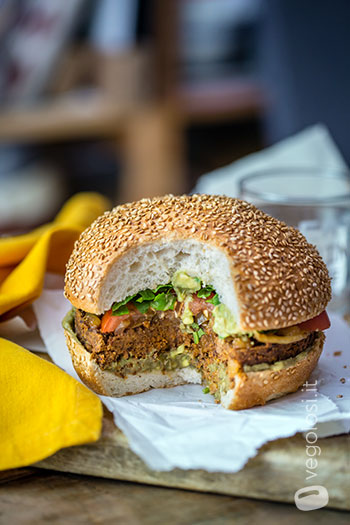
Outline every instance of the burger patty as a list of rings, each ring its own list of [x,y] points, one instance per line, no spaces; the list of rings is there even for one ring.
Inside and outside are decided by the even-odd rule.
[[[273,364],[277,361],[281,361],[295,356],[304,351],[312,345],[316,336],[316,332],[311,332],[308,336],[297,342],[285,344],[273,343],[261,343],[253,339],[254,345],[245,348],[239,347],[235,347],[235,358],[240,364],[249,366],[261,363]]]
[[[232,337],[221,340],[211,329],[208,322],[203,326],[205,334],[196,345],[191,334],[183,332],[180,327],[180,319],[176,317],[173,311],[159,312],[150,311],[120,333],[101,333],[98,317],[76,309],[75,316],[75,331],[78,338],[87,350],[92,353],[93,357],[102,369],[108,368],[120,358],[128,359],[134,357],[141,359],[150,356],[150,349],[154,350],[152,355],[156,360],[158,354],[184,345],[193,352],[194,358],[200,354],[202,359],[216,360],[219,354],[236,360],[243,366],[264,363],[270,364],[293,357],[305,350],[313,343],[316,333],[312,332],[306,337],[298,342],[286,344],[266,343],[261,343],[251,338],[244,340],[238,337]]]
[[[109,366],[113,363],[120,357],[127,359],[131,357],[144,358],[148,356],[151,349],[157,349],[154,356],[163,351],[169,350],[177,347],[184,343],[184,335],[187,335],[189,345],[192,339],[189,334],[183,334],[179,328],[179,321],[175,317],[173,312],[157,312],[154,316],[146,315],[142,317],[142,321],[131,326],[119,333],[110,332],[102,334],[101,329],[93,325],[90,315],[77,309],[75,317],[75,331],[79,339],[86,349],[93,354],[94,358],[102,369]]]

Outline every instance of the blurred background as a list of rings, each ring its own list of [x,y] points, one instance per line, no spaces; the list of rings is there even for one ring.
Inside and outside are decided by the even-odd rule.
[[[108,196],[113,204],[171,192],[176,194],[191,191],[199,176],[276,142],[312,124],[322,122],[327,125],[345,160],[350,161],[349,123],[350,117],[350,35],[349,31],[350,3],[344,0],[124,0],[0,0],[0,234],[20,233],[51,219],[67,197],[79,191],[98,191]]]

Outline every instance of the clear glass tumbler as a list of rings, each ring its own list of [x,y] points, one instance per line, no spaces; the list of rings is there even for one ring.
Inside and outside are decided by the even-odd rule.
[[[350,173],[315,170],[298,168],[255,172],[241,179],[239,186],[240,198],[250,202],[267,213],[299,229],[312,244],[316,245],[328,268],[332,279],[332,300],[328,308],[342,314],[350,314]]]

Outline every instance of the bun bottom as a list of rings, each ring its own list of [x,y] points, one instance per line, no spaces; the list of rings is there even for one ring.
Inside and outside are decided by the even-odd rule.
[[[235,386],[221,397],[221,404],[226,408],[236,410],[248,408],[258,405],[264,405],[266,402],[296,391],[308,380],[317,363],[322,351],[325,338],[323,332],[319,332],[304,358],[292,365],[277,371],[269,369],[257,372],[250,372],[236,375],[234,380]]]
[[[325,336],[320,331],[316,336],[313,344],[307,352],[304,358],[279,370],[268,369],[260,371],[239,372],[229,378],[234,387],[221,395],[221,403],[225,408],[236,410],[250,408],[257,405],[262,405],[271,400],[296,391],[306,382],[317,363],[323,348]],[[153,388],[171,387],[186,384],[201,384],[202,380],[201,375],[196,369],[189,367],[172,371],[157,371],[137,373],[123,378],[107,370],[102,370],[92,358],[90,354],[78,340],[71,331],[64,329],[66,340],[71,356],[73,365],[81,380],[95,392],[106,396],[119,397],[143,392]]]

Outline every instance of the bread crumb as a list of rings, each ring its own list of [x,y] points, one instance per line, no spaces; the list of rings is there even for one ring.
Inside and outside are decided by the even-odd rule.
[[[346,381],[345,378],[341,378],[340,381],[343,385]]]
[[[339,398],[343,398],[343,395],[340,394],[335,397]]]
[[[350,314],[345,314],[343,317],[345,321],[349,324],[350,324]]]
[[[332,353],[334,354],[332,355],[336,356],[340,356],[342,353],[342,351],[336,351]]]

